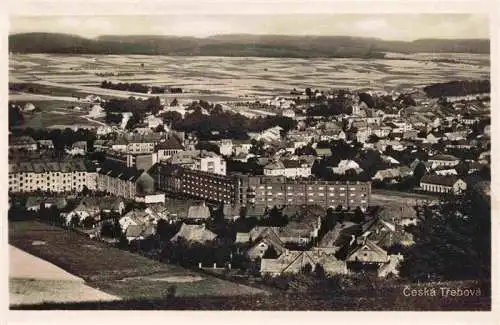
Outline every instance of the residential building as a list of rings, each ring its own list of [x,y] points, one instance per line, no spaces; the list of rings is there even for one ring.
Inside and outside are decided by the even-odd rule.
[[[466,190],[467,184],[461,179],[454,176],[428,175],[425,175],[420,181],[420,186],[423,191],[438,193],[450,193],[457,194]]]
[[[344,175],[348,170],[353,170],[358,174],[364,171],[360,168],[359,164],[352,160],[341,160],[337,166],[336,167],[332,167],[331,169],[334,174]]]
[[[63,208],[67,205],[67,200],[63,197],[51,197],[33,196],[29,196],[26,200],[25,206],[26,210],[31,211],[38,211],[42,205],[46,208],[50,208],[50,207],[54,206],[59,210]]]
[[[345,262],[338,260],[332,255],[319,251],[289,251],[287,250],[277,258],[273,259],[263,258],[261,261],[261,266],[260,271],[262,275],[266,275],[275,276],[283,274],[296,274],[302,272],[308,265],[313,272],[317,265],[321,265],[327,274],[347,274],[348,272]]]
[[[54,145],[52,140],[48,139],[40,139],[42,140],[37,140],[38,148],[41,149],[54,149]]]
[[[285,211],[288,210],[295,210],[293,206],[287,206],[282,213],[288,215],[291,220],[286,226],[281,228],[278,233],[280,240],[284,243],[292,243],[300,245],[306,245],[318,237],[319,231],[321,227],[321,217],[326,215],[326,211],[320,207],[308,206],[310,207],[301,207],[295,214]]]
[[[235,203],[235,195],[236,183],[234,179],[230,177],[213,173],[185,168],[178,165],[174,165],[169,163],[162,162],[155,165],[150,171],[154,177],[156,188],[167,193],[178,195],[182,195],[198,199],[206,200],[211,202],[228,203]]]
[[[203,243],[212,241],[218,236],[210,230],[206,229],[205,224],[199,225],[190,225],[183,223],[179,231],[171,238],[170,242],[176,242],[181,239],[186,241],[189,243]]]
[[[78,141],[73,144],[72,145],[70,149],[67,149],[65,150],[67,154],[72,155],[85,155],[87,151],[87,142],[85,141]]]
[[[178,165],[190,169],[200,171],[207,172],[220,175],[226,175],[226,162],[223,158],[212,152],[204,150],[192,150],[190,151],[182,151],[175,154],[168,160],[171,164]]]
[[[350,247],[345,260],[349,269],[358,270],[367,266],[378,268],[383,265],[390,261],[388,253],[383,249],[372,241],[367,239],[366,237],[361,237],[353,243]]]
[[[37,143],[32,137],[26,136],[14,137],[16,136],[9,136],[9,150],[21,150],[32,151],[37,150]]]
[[[63,161],[47,161],[31,162],[9,163],[9,192],[15,193],[20,192],[46,191],[49,192],[79,192],[85,189],[92,190],[96,190],[96,181],[97,177],[95,167],[82,159],[74,159]]]
[[[312,164],[304,160],[296,159],[284,159],[275,161],[265,166],[263,171],[265,176],[283,176],[291,178],[303,177],[304,178],[311,176],[311,170]]]
[[[283,177],[255,176],[240,176],[238,183],[238,192],[237,199],[242,205],[261,206],[274,207],[272,206],[301,205],[318,205],[322,207],[335,207],[352,208],[359,207],[364,209],[368,206],[371,193],[371,182],[340,182],[308,180],[294,180]]]
[[[214,143],[219,147],[219,151],[222,156],[226,156],[227,157],[232,155],[233,153],[233,143],[231,139],[222,139],[224,140],[214,141]]]
[[[240,141],[234,140],[232,141],[233,145],[233,151],[236,157],[237,156],[243,154],[247,155],[249,152],[252,146],[253,145],[249,142],[245,141]]]
[[[158,153],[128,153],[119,151],[109,150],[106,153],[106,158],[107,160],[122,164],[126,167],[134,167],[134,168],[146,170],[158,162]]]
[[[153,176],[156,188],[167,193],[186,196],[213,202],[236,204],[243,206],[283,206],[292,204],[297,205],[319,205],[323,207],[334,207],[341,206],[345,208],[352,208],[359,207],[365,209],[369,203],[371,192],[371,182],[341,182],[319,181],[303,179],[291,179],[281,176],[217,175],[212,173],[197,171],[166,163],[158,163],[149,171]]]
[[[97,190],[102,191],[127,199],[135,200],[137,196],[142,196],[155,193],[154,180],[148,173],[143,170],[132,167],[127,167],[123,164],[108,160],[106,160],[100,167],[98,170],[97,183]]]
[[[432,169],[443,166],[452,167],[456,166],[460,163],[460,159],[452,155],[444,154],[439,154],[428,158],[428,161],[431,165]]]
[[[159,142],[156,147],[157,154],[159,162],[160,161],[165,160],[184,150],[184,148],[182,144],[182,142],[177,136],[173,135],[171,135],[164,141]]]
[[[332,156],[332,152],[330,148],[315,148],[316,153],[318,157],[320,157],[324,158]]]
[[[153,153],[155,150],[155,146],[164,138],[164,134],[160,133],[153,133],[144,135],[133,133],[129,133],[119,138],[112,146],[112,150],[122,151],[128,153]]]
[[[211,216],[210,210],[208,206],[207,207],[204,201],[201,204],[197,205],[193,205],[188,208],[188,210],[187,219],[195,221],[203,221],[209,219]]]

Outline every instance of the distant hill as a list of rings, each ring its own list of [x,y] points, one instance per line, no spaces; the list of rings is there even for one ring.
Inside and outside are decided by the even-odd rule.
[[[138,54],[163,55],[240,56],[276,57],[336,57],[383,58],[385,52],[412,53],[425,52],[443,53],[448,52],[483,53],[489,53],[490,44],[488,39],[462,39],[450,40],[424,39],[411,42],[395,41],[388,41],[372,38],[337,36],[297,36],[275,35],[219,35],[206,38],[143,35],[133,36],[103,36],[93,39],[89,39],[74,35],[47,33],[26,33],[9,35],[9,51],[17,53],[65,53],[88,54]]]

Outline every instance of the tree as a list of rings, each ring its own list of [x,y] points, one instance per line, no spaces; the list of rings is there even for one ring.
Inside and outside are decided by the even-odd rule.
[[[312,96],[312,91],[310,87],[307,87],[305,90],[305,92],[306,96],[310,99]]]
[[[69,226],[72,228],[77,228],[79,226],[80,220],[79,218],[76,214],[72,216],[70,220]]]
[[[312,271],[312,265],[309,263],[307,263],[302,267],[301,272],[305,274],[310,274]]]
[[[102,224],[100,232],[101,237],[112,238],[114,237],[115,231],[114,226],[111,222],[107,221]]]
[[[474,191],[469,189],[459,196],[447,196],[439,206],[423,206],[423,220],[416,226],[408,227],[408,231],[414,236],[415,244],[410,247],[404,255],[404,260],[400,268],[400,275],[409,279],[422,281],[435,280],[454,280],[489,279],[491,274],[491,208],[489,199]]]
[[[361,210],[359,207],[357,207],[354,212],[354,215],[352,221],[356,223],[363,223],[365,220],[365,215]]]
[[[83,228],[89,229],[93,227],[95,225],[95,221],[91,216],[87,217],[82,221],[82,224]]]
[[[249,151],[249,153],[251,153],[257,156],[260,156],[265,154],[264,146],[264,142],[262,141],[258,141],[254,139],[252,139],[251,143],[252,145]]]
[[[175,98],[171,101],[170,106],[173,107],[178,106],[178,102],[177,98]]]
[[[326,278],[326,273],[324,268],[321,264],[317,263],[315,267],[314,273],[317,278],[322,279]]]
[[[373,134],[372,134],[368,137],[367,142],[368,143],[377,143],[380,139],[377,135]]]
[[[422,177],[426,174],[427,170],[427,169],[424,163],[423,162],[419,162],[415,168],[413,174],[416,184],[419,184]]]
[[[24,117],[19,105],[9,104],[9,111],[8,115],[9,123],[9,127],[22,125],[24,122]]]

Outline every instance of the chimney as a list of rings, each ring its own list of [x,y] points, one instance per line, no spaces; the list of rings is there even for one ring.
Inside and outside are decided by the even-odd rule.
[[[356,239],[355,235],[351,235],[351,240],[349,244],[349,246],[353,245],[356,240]]]
[[[198,268],[201,269],[202,268],[202,264],[200,261],[198,264]]]
[[[213,268],[216,269],[216,263],[213,263]]]

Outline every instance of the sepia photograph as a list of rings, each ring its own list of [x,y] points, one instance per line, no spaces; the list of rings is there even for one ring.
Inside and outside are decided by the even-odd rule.
[[[8,163],[8,305],[10,310],[346,311],[492,311],[491,133],[490,15],[475,12],[355,13],[336,12],[228,13],[180,13],[10,15],[8,25]]]

